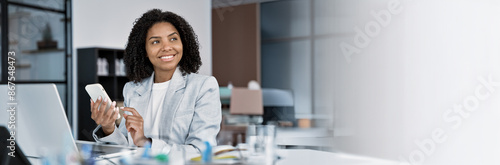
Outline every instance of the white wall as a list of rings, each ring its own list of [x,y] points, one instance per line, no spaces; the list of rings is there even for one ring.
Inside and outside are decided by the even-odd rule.
[[[381,24],[371,12],[379,13],[387,9],[392,0],[373,1],[363,0],[344,3],[342,7],[350,10],[332,12],[333,19],[332,28],[350,31],[350,35],[340,35],[334,38],[321,41],[324,46],[322,52],[330,52],[329,56],[320,56],[315,59],[324,59],[323,80],[330,82],[323,86],[333,93],[330,97],[333,101],[335,124],[335,151],[346,152],[398,160],[412,164],[500,164],[498,157],[500,153],[500,87],[498,83],[486,87],[482,79],[500,82],[500,3],[495,1],[450,0],[438,1],[426,0],[412,1],[400,0],[397,14],[391,14],[390,20],[385,16],[381,16],[385,26]],[[349,56],[340,49],[343,42],[356,47],[357,52]],[[354,27],[359,27],[364,34],[357,33]],[[367,25],[371,27],[369,35],[365,29]],[[364,41],[358,37],[367,34]],[[360,42],[355,45],[354,40]]]
[[[199,74],[212,75],[211,26],[211,1],[205,0],[191,0],[187,1],[173,0],[150,0],[146,1],[128,0],[78,0],[72,2],[73,8],[73,15],[72,19],[73,23],[73,83],[73,89],[74,93],[73,100],[76,103],[77,98],[76,93],[76,88],[77,48],[90,47],[104,47],[124,49],[127,41],[128,36],[135,20],[141,16],[144,12],[154,8],[171,11],[185,18],[193,28],[198,37],[200,45],[200,53],[203,64],[199,70]],[[72,109],[77,109],[75,104]]]

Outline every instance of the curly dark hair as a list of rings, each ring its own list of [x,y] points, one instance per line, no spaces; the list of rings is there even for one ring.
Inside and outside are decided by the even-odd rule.
[[[172,24],[178,31],[183,45],[183,55],[178,65],[183,74],[183,75],[191,73],[197,73],[202,63],[199,53],[199,45],[197,37],[192,28],[186,20],[177,14],[167,11],[163,12],[159,9],[153,9],[148,11],[135,21],[129,36],[125,50],[124,59],[125,67],[126,65],[127,76],[130,80],[137,83],[150,76],[154,70],[152,64],[148,58],[145,45],[148,31],[154,24],[162,22],[167,22]]]

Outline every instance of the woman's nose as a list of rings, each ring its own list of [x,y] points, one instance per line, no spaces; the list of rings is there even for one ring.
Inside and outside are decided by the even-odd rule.
[[[163,42],[162,49],[165,51],[170,51],[172,49],[172,45],[171,44],[167,42]]]

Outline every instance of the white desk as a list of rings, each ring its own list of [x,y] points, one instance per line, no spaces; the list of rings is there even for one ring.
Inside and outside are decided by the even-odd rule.
[[[278,128],[276,137],[275,141],[278,146],[309,146],[324,147],[328,147],[332,146],[333,142],[333,133],[326,128]]]
[[[321,151],[305,149],[278,149],[277,153],[280,157],[280,159],[276,161],[276,165],[330,165],[334,164],[347,165],[399,165],[399,162],[381,159],[359,156],[348,154],[340,153],[336,153]],[[101,160],[96,162],[97,165],[102,164],[110,164],[109,160]],[[119,163],[118,158],[110,160],[116,163]],[[223,162],[218,164],[224,164]],[[235,164],[241,164],[240,162]],[[201,164],[199,163],[193,163],[196,164]],[[206,165],[211,165],[209,164],[203,164]],[[191,163],[186,163],[188,165]]]
[[[322,151],[303,149],[282,149],[277,151],[277,152],[281,159],[276,162],[276,165],[330,165],[334,164],[345,165],[399,165],[399,162],[367,157],[359,156],[348,154],[338,153],[334,153]]]

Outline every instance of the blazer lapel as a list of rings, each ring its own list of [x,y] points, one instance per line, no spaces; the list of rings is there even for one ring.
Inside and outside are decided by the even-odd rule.
[[[181,71],[177,67],[171,79],[171,81],[164,99],[162,111],[162,118],[161,123],[166,123],[165,127],[160,127],[160,136],[162,136],[166,138],[171,134],[173,123],[175,116],[175,114],[178,110],[179,105],[184,95],[184,91],[186,83],[186,79],[185,81],[186,76],[183,76]],[[165,139],[168,144],[170,139],[166,139]]]
[[[136,97],[132,99],[131,100],[131,104],[129,105],[133,105],[133,109],[134,108],[138,111],[140,115],[144,117],[145,113],[147,110],[151,94],[152,87],[154,76],[154,71],[151,76],[149,78],[145,78],[140,85],[136,90],[137,95],[133,95]]]

